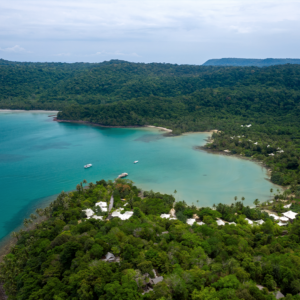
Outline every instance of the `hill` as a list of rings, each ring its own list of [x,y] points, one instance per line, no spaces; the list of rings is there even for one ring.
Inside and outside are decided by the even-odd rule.
[[[0,280],[4,281],[4,288],[10,300],[30,300],[38,299],[51,300],[140,300],[231,300],[245,299],[250,300],[275,300],[282,293],[290,300],[299,300],[300,279],[300,221],[297,217],[293,223],[288,222],[282,227],[270,216],[259,208],[252,209],[244,206],[239,200],[230,206],[219,204],[216,209],[191,207],[180,201],[176,201],[172,195],[141,191],[128,180],[119,180],[115,183],[101,180],[84,188],[82,183],[78,185],[76,191],[68,193],[62,192],[50,206],[44,209],[37,209],[37,214],[31,214],[29,219],[23,220],[26,226],[33,224],[28,229],[13,233],[16,243],[0,265]],[[274,204],[280,213],[285,211],[280,201],[281,196],[275,195]],[[99,207],[107,207],[112,194],[114,198],[113,210],[109,212]],[[299,212],[299,198],[290,208]],[[175,215],[171,220],[169,213],[174,203]],[[260,221],[251,226],[251,220]]]
[[[137,126],[152,125],[172,128],[174,134],[190,131],[205,131],[217,128],[222,132],[214,137],[214,143],[210,146],[210,150],[219,151],[228,150],[232,153],[260,160],[272,171],[272,182],[282,185],[292,185],[293,191],[300,182],[300,65],[294,64],[279,65],[262,68],[258,67],[202,66],[153,63],[149,64],[112,60],[107,62],[90,64],[80,63],[69,64],[63,63],[28,63],[8,62],[2,60],[0,64],[0,108],[21,109],[51,109],[61,110],[57,118],[61,120],[81,120],[107,126]],[[241,127],[250,123],[252,127]]]
[[[207,61],[202,65],[205,66],[247,66],[266,67],[275,65],[292,64],[300,64],[300,59],[275,59],[271,58],[263,59],[255,59],[235,58],[224,58],[220,59],[211,59]]]

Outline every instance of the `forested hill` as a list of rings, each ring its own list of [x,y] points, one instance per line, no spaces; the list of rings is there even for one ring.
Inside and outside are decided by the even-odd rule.
[[[274,88],[278,91],[285,89],[298,91],[300,86],[300,65],[293,65],[275,66],[267,68],[247,67],[221,67],[186,65],[130,63],[125,61],[114,60],[107,62],[91,64],[87,63],[76,63],[72,64],[60,63],[28,63],[8,62],[2,60],[0,64],[0,108],[18,108],[33,109],[40,108],[61,109],[72,104],[89,105],[104,104],[116,101],[152,97],[174,98],[179,97],[177,101],[181,101],[183,96],[190,95],[206,89],[219,89],[228,88],[232,91],[252,87],[251,89],[260,90]],[[218,93],[224,93],[221,89]]]
[[[295,64],[300,64],[300,59],[275,59],[271,58],[263,59],[255,59],[235,58],[224,58],[220,59],[211,59],[207,61],[202,65],[205,66],[249,66],[266,67],[274,65]]]
[[[233,153],[256,158],[264,162],[272,171],[272,182],[284,185],[293,184],[294,189],[300,181],[300,65],[294,64],[278,65],[264,68],[254,67],[199,66],[187,65],[130,63],[125,61],[114,60],[97,64],[83,63],[66,64],[62,63],[28,63],[8,62],[2,60],[0,64],[0,108],[23,109],[56,109],[61,111],[58,115],[58,119],[67,120],[81,120],[109,126],[136,126],[151,125],[169,127],[176,134],[189,131],[203,131],[218,128],[222,133],[214,137],[214,142],[211,146],[211,150],[229,150]],[[252,124],[252,127],[240,127],[246,124]],[[284,149],[279,154],[277,148]]]

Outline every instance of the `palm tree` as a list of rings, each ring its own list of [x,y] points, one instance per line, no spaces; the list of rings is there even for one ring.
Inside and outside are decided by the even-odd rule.
[[[270,191],[270,195],[272,198],[273,189],[271,187]]]
[[[85,178],[83,181],[83,184],[87,184],[87,182]]]
[[[38,209],[37,207],[36,212],[40,217],[43,216],[43,209],[39,208]]]
[[[35,214],[31,214],[30,217],[33,221],[34,220],[38,218],[37,217]]]
[[[81,188],[80,184],[78,184],[76,185],[76,189],[80,194]]]
[[[234,200],[237,201],[238,197],[236,196],[235,195]]]
[[[261,202],[257,199],[255,199],[254,202],[255,206],[258,206],[260,203]]]
[[[241,200],[244,201],[245,199],[245,197],[242,197]]]
[[[15,232],[12,232],[11,235],[13,238],[17,238],[18,241],[19,239],[19,233]]]
[[[175,188],[174,192],[175,196],[174,197],[176,202],[176,196],[177,190]]]
[[[29,223],[27,218],[26,217],[23,221],[24,226],[27,227],[29,226]]]

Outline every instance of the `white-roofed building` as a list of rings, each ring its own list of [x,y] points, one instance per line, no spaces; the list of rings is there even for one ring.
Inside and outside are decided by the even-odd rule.
[[[186,223],[191,226],[196,222],[196,219],[190,218],[192,219],[187,219]]]
[[[222,220],[220,219],[216,219],[218,220],[216,221],[219,226],[224,226],[225,224],[226,223]]]
[[[279,221],[281,222],[276,223],[280,226],[285,226],[289,224],[287,223],[286,223]]]
[[[160,217],[163,218],[169,219],[170,218],[170,214],[161,214]]]
[[[289,218],[285,217],[280,217],[280,219],[279,217],[280,221],[286,222],[289,221]]]
[[[253,225],[253,221],[247,218],[244,219],[249,223],[247,224]]]
[[[281,218],[276,215],[274,214],[269,214],[269,216],[273,217],[275,220],[279,220]]]
[[[204,225],[205,225],[205,223],[201,221],[196,223],[201,226]]]
[[[95,204],[95,206],[99,206],[103,212],[107,212],[107,203],[105,202],[100,202],[102,201],[98,202]]]
[[[132,218],[133,212],[131,211],[127,211],[123,214],[120,213],[121,210],[120,209],[115,211],[110,215],[113,217],[117,217],[121,219],[122,220],[126,220],[130,218],[131,216]]]
[[[284,216],[290,219],[295,219],[297,214],[298,213],[291,212],[293,211],[289,211],[282,214],[284,215]]]
[[[87,217],[87,219],[88,219],[94,215],[95,214],[93,210],[91,209],[87,209],[85,210],[81,210],[84,211],[86,213]]]
[[[97,220],[103,220],[103,216],[92,215],[94,216],[90,217]]]
[[[232,225],[236,225],[236,223],[234,222],[229,222],[226,224]]]
[[[288,204],[283,207],[285,208],[290,208],[292,204],[293,203],[289,204]]]
[[[256,220],[258,221],[253,221],[256,223],[260,225],[261,225],[265,222],[262,220]]]

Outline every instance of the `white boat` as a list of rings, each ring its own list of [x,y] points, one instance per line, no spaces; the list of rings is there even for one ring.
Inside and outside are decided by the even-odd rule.
[[[84,165],[84,168],[86,169],[92,167],[92,164],[88,164]]]
[[[118,178],[123,178],[129,175],[127,174],[129,173],[123,173],[119,175]]]
[[[134,161],[134,164],[138,163],[138,161]]]

